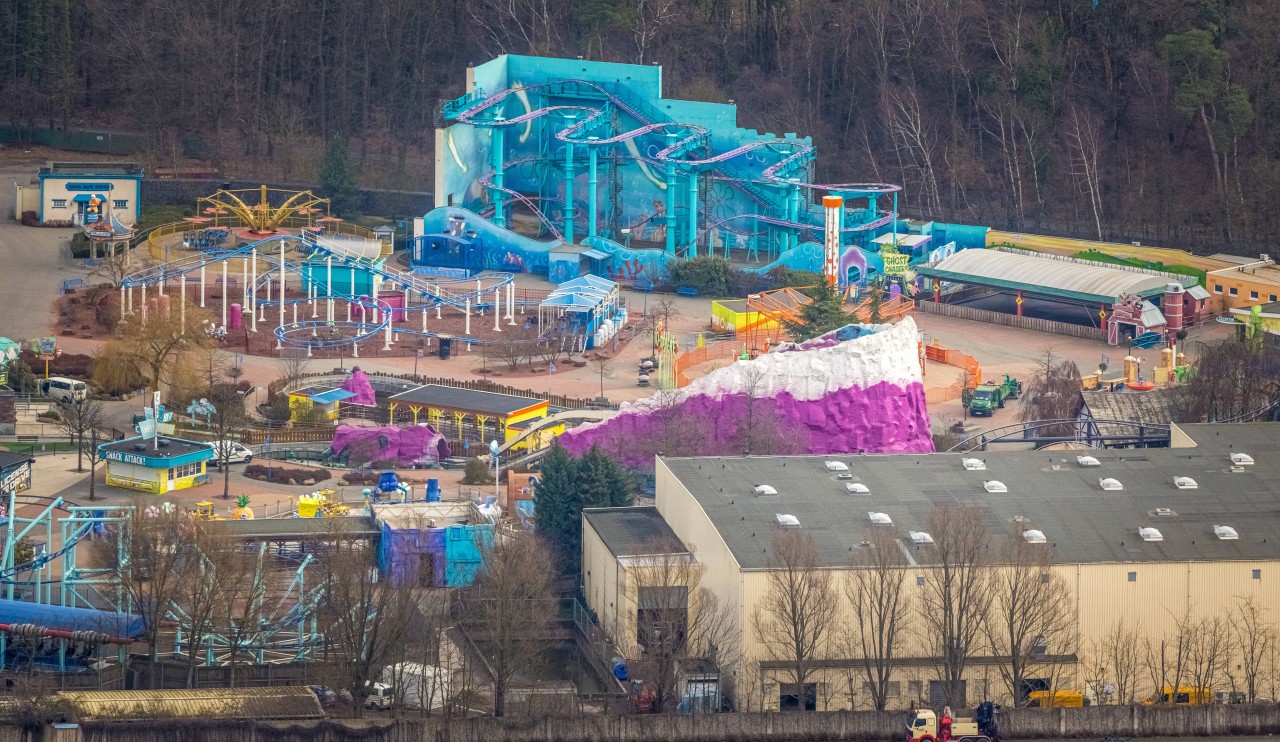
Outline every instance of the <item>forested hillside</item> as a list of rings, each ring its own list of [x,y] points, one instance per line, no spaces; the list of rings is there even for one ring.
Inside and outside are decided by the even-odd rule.
[[[8,0],[0,4],[0,120],[10,123],[113,127],[144,132],[156,142],[152,159],[196,157],[240,172],[250,167],[285,177],[313,177],[325,138],[349,135],[367,183],[428,188],[431,130],[439,101],[463,93],[464,67],[505,51],[663,65],[667,95],[739,103],[742,124],[768,131],[809,133],[819,145],[821,177],[831,180],[883,180],[905,183],[905,213],[1004,227],[1209,249],[1265,250],[1272,244],[1280,191],[1280,129],[1272,125],[1280,104],[1280,3],[1273,0],[306,0]]]

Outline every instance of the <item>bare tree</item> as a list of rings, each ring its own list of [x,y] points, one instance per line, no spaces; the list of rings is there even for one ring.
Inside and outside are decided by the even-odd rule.
[[[636,618],[636,641],[640,648],[634,675],[645,679],[655,694],[655,712],[672,710],[678,699],[678,684],[680,676],[702,664],[711,664],[718,670],[732,664],[733,659],[730,654],[737,645],[737,628],[731,607],[721,603],[715,593],[702,584],[706,568],[678,544],[656,543],[646,550],[651,555],[637,558],[636,564],[628,569],[628,578],[635,589],[627,592],[634,604]]]
[[[1114,698],[1118,704],[1132,704],[1136,701],[1137,681],[1142,662],[1141,649],[1144,643],[1144,634],[1138,627],[1129,625],[1121,620],[1112,626],[1103,637],[1101,647],[1114,678]]]
[[[293,382],[305,376],[308,371],[310,363],[305,349],[297,348],[288,348],[280,350],[280,356],[276,363],[282,378],[287,382]]]
[[[905,556],[897,539],[888,531],[876,531],[844,582],[845,593],[853,609],[852,643],[859,653],[867,690],[874,708],[881,711],[887,707],[895,658],[902,649],[911,608],[911,598],[903,592]]]
[[[1106,650],[1105,640],[1094,639],[1090,641],[1084,652],[1080,655],[1080,672],[1086,695],[1091,695],[1095,704],[1106,705],[1115,700],[1115,686],[1110,682],[1111,668],[1108,654]]]
[[[101,258],[95,267],[89,272],[89,276],[102,279],[114,289],[119,289],[127,276],[147,268],[151,262],[147,258],[131,259],[128,248],[124,250],[114,252]],[[145,255],[147,251],[143,250],[139,255]],[[120,307],[123,315],[124,307]]]
[[[187,551],[181,563],[181,571],[171,611],[183,641],[179,648],[184,648],[187,665],[187,688],[195,688],[200,657],[206,650],[205,644],[215,630],[215,613],[226,589],[235,587],[224,583],[229,576],[217,567],[227,563],[229,556],[226,552],[241,549],[240,544],[208,528],[197,528],[192,531],[192,548]]]
[[[1075,362],[1055,356],[1052,348],[1046,348],[1032,376],[1024,385],[1021,402],[1020,419],[1024,421],[1049,420],[1057,419],[1066,420],[1074,419],[1079,411],[1080,404],[1081,374]],[[1040,435],[1070,436],[1074,428],[1073,422],[1040,429]]]
[[[656,454],[660,452],[667,456],[685,456],[698,455],[703,451],[712,431],[712,421],[699,417],[685,414],[683,398],[679,392],[674,390],[663,390],[644,401],[645,408],[651,411],[650,418],[654,424],[646,441],[630,441],[630,446],[643,445],[648,452]]]
[[[612,371],[614,359],[599,352],[597,352],[590,360],[591,365],[596,371],[599,377],[600,393],[601,398],[605,397],[604,383],[606,378],[612,378]]]
[[[104,425],[105,417],[105,409],[101,401],[92,399],[75,400],[60,409],[57,426],[62,433],[68,437],[70,443],[76,447],[77,455],[77,472],[84,471],[83,460],[86,446],[91,433]]]
[[[1245,595],[1239,597],[1229,613],[1230,630],[1243,675],[1246,699],[1250,704],[1257,700],[1260,687],[1260,679],[1267,656],[1274,652],[1277,642],[1277,632],[1274,623],[1267,620],[1268,608],[1260,603],[1254,595]]]
[[[153,669],[160,654],[160,641],[170,607],[182,587],[183,573],[181,566],[191,548],[191,538],[186,513],[168,503],[161,505],[139,500],[130,509],[124,512],[113,539],[95,541],[99,562],[111,568],[125,602],[120,608],[125,613],[140,616],[142,630],[141,637],[146,646]],[[153,671],[150,675],[151,686],[156,687],[156,675]]]
[[[208,402],[207,417],[209,430],[216,442],[214,450],[215,463],[223,472],[223,499],[230,499],[230,470],[229,461],[232,451],[230,444],[247,421],[243,398],[228,380],[235,368],[228,353],[211,348],[205,350],[202,362],[202,387],[203,401]]]
[[[156,311],[149,314],[144,325],[139,313],[123,318],[117,330],[117,337],[108,342],[99,352],[93,367],[94,379],[103,388],[116,389],[138,378],[143,379],[151,390],[157,391],[179,376],[183,366],[183,358],[188,352],[214,346],[214,339],[201,329],[201,317],[207,317],[203,310],[188,304],[183,313],[180,306],[173,306],[168,314]]]
[[[978,506],[943,506],[935,507],[928,520],[928,530],[935,543],[923,549],[921,562],[932,566],[921,592],[919,613],[926,640],[939,664],[944,695],[949,705],[965,706],[965,672],[969,659],[982,637],[982,628],[991,600],[991,572],[987,548],[989,533],[986,524],[987,510]]]
[[[1053,655],[1075,655],[1075,623],[1070,591],[1065,581],[1053,570],[1052,552],[1048,544],[1030,544],[1023,538],[1020,527],[1006,539],[999,565],[991,569],[991,602],[985,623],[986,638],[994,655],[1006,659],[999,666],[999,671],[1016,705],[1026,705],[1030,677],[1050,677],[1050,691],[1058,690],[1057,677],[1067,666],[1052,659]]]
[[[471,590],[465,592],[461,599],[462,620],[468,633],[487,658],[493,682],[494,714],[500,717],[506,715],[506,696],[517,674],[540,660],[548,647],[546,633],[556,614],[557,608],[551,588],[551,577],[554,573],[551,557],[545,545],[531,533],[499,534],[492,544],[482,546],[482,565]]]
[[[665,333],[669,332],[670,324],[682,316],[674,298],[669,297],[658,299],[653,299],[645,309],[645,313],[637,327],[638,333],[649,337],[651,341],[651,355],[656,356],[658,339]]]
[[[361,715],[373,681],[377,680],[385,668],[404,658],[405,645],[416,616],[418,575],[415,569],[395,580],[389,575],[380,575],[373,562],[373,556],[364,538],[348,533],[346,523],[335,523],[331,536],[335,547],[316,556],[323,574],[325,597],[317,612],[318,625],[326,640],[325,655],[341,677],[340,685],[351,695],[357,715]]]
[[[1158,637],[1146,637],[1142,643],[1142,663],[1148,674],[1154,693],[1153,700],[1171,705],[1176,702],[1177,690],[1187,679],[1191,658],[1192,644],[1195,638],[1196,624],[1189,610],[1182,617],[1175,617],[1172,635],[1167,633]]]
[[[769,382],[768,373],[762,365],[750,362],[741,374],[742,385],[740,392],[743,396],[743,411],[736,421],[736,431],[735,442],[744,454],[773,455],[792,453],[796,451],[795,436],[791,435],[768,395]]]
[[[1227,677],[1234,688],[1235,680],[1229,674],[1232,647],[1229,621],[1222,616],[1212,616],[1198,621],[1190,626],[1187,647],[1187,675],[1197,693],[1204,689],[1214,688],[1222,678]]]
[[[770,567],[766,578],[767,592],[756,607],[752,620],[753,632],[767,658],[778,664],[791,682],[786,686],[802,710],[814,710],[817,689],[809,691],[809,681],[817,661],[826,651],[838,624],[838,594],[832,573],[820,564],[817,549],[811,537],[800,529],[786,528],[777,533],[771,543]]]
[[[1066,139],[1070,149],[1071,167],[1071,175],[1077,181],[1077,186],[1087,194],[1095,226],[1097,239],[1103,241],[1102,219],[1103,199],[1101,176],[1101,164],[1104,136],[1099,126],[1085,113],[1078,108],[1073,108],[1068,116],[1066,132]]]

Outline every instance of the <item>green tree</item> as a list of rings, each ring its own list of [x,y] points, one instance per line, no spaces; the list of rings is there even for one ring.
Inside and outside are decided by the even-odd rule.
[[[794,339],[799,342],[819,336],[843,326],[852,321],[850,316],[844,310],[842,296],[831,286],[823,282],[805,292],[814,300],[801,308],[798,321],[785,321],[784,326]]]
[[[337,216],[348,218],[358,214],[359,206],[359,197],[356,180],[355,169],[350,159],[345,137],[335,136],[330,142],[326,151],[320,174],[321,191],[331,200],[331,211]]]
[[[563,571],[570,573],[579,568],[581,556],[581,513],[584,508],[603,507],[625,507],[632,503],[632,482],[621,466],[598,446],[594,446],[579,459],[574,460],[558,445],[543,459],[542,476],[536,488],[538,529],[556,551]]]

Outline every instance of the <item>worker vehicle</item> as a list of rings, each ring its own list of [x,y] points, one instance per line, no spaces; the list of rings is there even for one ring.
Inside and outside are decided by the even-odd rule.
[[[976,707],[973,718],[951,717],[949,708],[945,709],[941,717],[931,709],[916,709],[908,723],[906,738],[907,742],[950,742],[954,740],[961,742],[999,742],[999,732],[996,717],[1000,709],[997,704],[987,701]]]
[[[394,702],[394,690],[390,685],[379,682],[366,682],[366,688],[368,695],[364,701],[365,708],[385,710],[391,708]],[[347,688],[338,693],[341,701],[347,704],[354,704],[353,694]]]
[[[1057,690],[1053,691],[1039,690],[1028,693],[1028,707],[1035,708],[1043,708],[1082,707],[1090,704],[1082,691],[1068,690]]]
[[[1170,696],[1173,695],[1172,705],[1202,705],[1212,703],[1214,699],[1214,694],[1211,688],[1207,687],[1197,688],[1190,686],[1179,685],[1175,693],[1171,686],[1165,685],[1160,692],[1143,701],[1141,705],[1151,705],[1170,704]]]
[[[212,443],[215,455],[214,464],[220,466],[225,457],[226,463],[249,463],[255,454],[252,450],[236,441],[224,440]]]
[[[972,394],[969,404],[969,414],[976,416],[992,416],[995,409],[1004,408],[1006,400],[1018,399],[1022,391],[1022,385],[1017,379],[1005,374],[1001,383],[985,383],[976,387]]]
[[[39,386],[41,394],[52,399],[57,403],[69,405],[75,402],[86,400],[88,395],[88,387],[85,382],[62,377],[54,377],[41,380]]]

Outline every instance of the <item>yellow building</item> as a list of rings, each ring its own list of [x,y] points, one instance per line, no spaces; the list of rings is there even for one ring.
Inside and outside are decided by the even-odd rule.
[[[1175,426],[1169,449],[989,452],[980,453],[659,459],[656,464],[656,510],[637,515],[621,510],[587,511],[583,523],[583,586],[588,604],[626,657],[640,658],[636,629],[640,606],[637,565],[655,563],[654,534],[669,529],[679,543],[670,553],[687,552],[698,565],[698,579],[730,610],[737,629],[732,647],[721,647],[720,679],[739,709],[864,708],[869,704],[851,597],[858,575],[867,576],[871,544],[891,539],[901,560],[885,570],[901,588],[903,607],[897,627],[904,639],[891,664],[890,708],[940,701],[944,689],[926,599],[938,593],[940,533],[930,534],[929,518],[939,506],[975,506],[987,535],[982,539],[986,573],[993,578],[1009,573],[1008,553],[1028,554],[1053,562],[1037,582],[1061,585],[1064,606],[1058,632],[1041,639],[1026,679],[1045,687],[1097,695],[1116,679],[1099,648],[1122,627],[1158,651],[1190,623],[1227,617],[1250,601],[1273,623],[1280,614],[1280,424]],[[760,641],[778,623],[764,607],[781,572],[774,553],[779,534],[800,534],[814,545],[814,575],[828,576],[835,599],[831,629],[816,643],[801,687],[773,643]],[[983,631],[973,635],[965,673],[965,698],[948,700],[959,707],[989,698],[1006,704],[1016,699],[1005,674],[1008,655]],[[1135,675],[1131,695],[1138,700],[1153,692],[1145,665]],[[997,620],[1001,594],[993,581],[982,598],[993,602],[981,617]],[[1229,681],[1219,673],[1210,685],[1226,689]]]
[[[1221,312],[1232,308],[1243,307],[1280,301],[1280,268],[1268,255],[1264,254],[1257,259],[1217,254],[1213,258],[1234,263],[1231,267],[1210,271],[1206,275],[1206,286],[1212,297],[1210,304],[1211,309]]]
[[[482,444],[495,437],[504,443],[524,435],[518,424],[547,417],[548,400],[432,384],[428,384],[401,392],[390,398],[390,415],[392,424],[397,421],[430,424],[441,434],[463,437],[469,428],[476,432]]]
[[[299,390],[287,392],[289,403],[291,420],[295,421],[305,419],[312,414],[313,410],[318,409],[325,420],[336,420],[339,415],[341,402],[356,396],[354,392],[343,389],[324,387],[307,387]]]
[[[160,494],[204,484],[208,479],[206,465],[215,455],[209,444],[162,436],[153,440],[137,437],[99,445],[99,455],[106,465],[105,481],[107,485]]]

